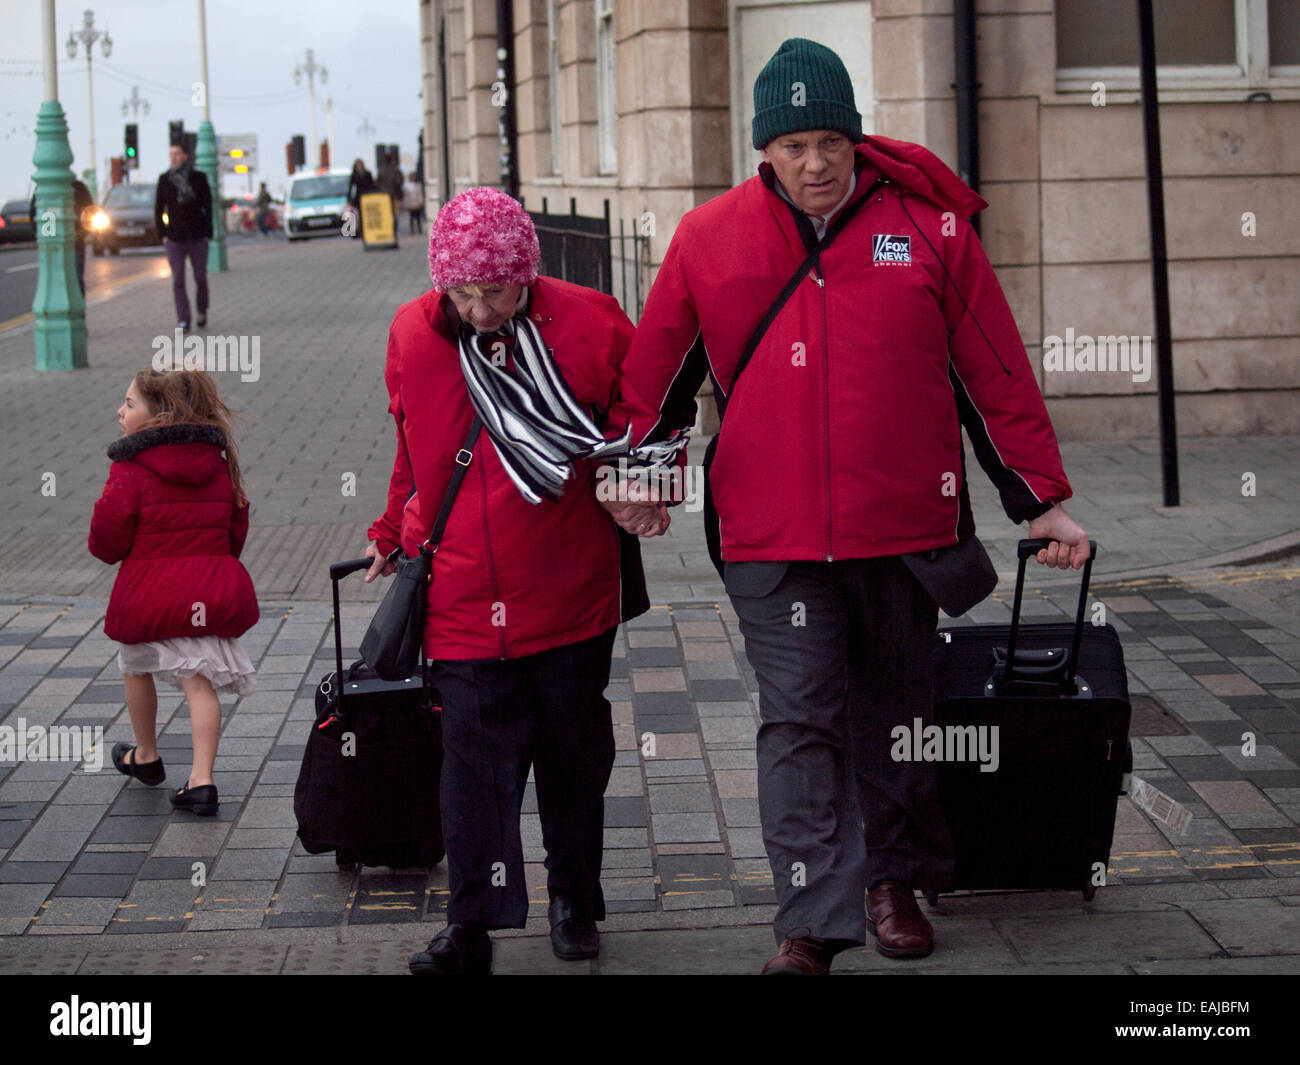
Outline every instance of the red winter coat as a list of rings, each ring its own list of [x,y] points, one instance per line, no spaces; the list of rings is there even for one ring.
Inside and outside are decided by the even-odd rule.
[[[581,460],[575,464],[578,475],[558,501],[527,502],[510,479],[487,432],[481,431],[433,562],[424,651],[434,659],[517,658],[589,638],[620,624],[620,548],[616,525],[595,499],[595,463]],[[385,376],[391,399],[389,410],[403,427],[413,461],[417,493],[412,495],[411,467],[399,432],[387,510],[367,533],[385,553],[400,545],[412,557],[429,534],[447,488],[455,458],[469,430],[474,415],[459,361],[457,337],[445,314],[442,293],[431,290],[398,310],[390,330]],[[529,289],[528,311],[579,403],[607,412],[615,396],[617,373],[634,330],[612,297],[545,276]]]
[[[107,564],[123,561],[111,594],[104,630],[111,639],[130,644],[183,637],[239,637],[258,621],[259,611],[252,580],[238,559],[248,533],[248,506],[236,507],[224,453],[224,434],[214,426],[181,424],[143,430],[115,441],[107,451],[113,461],[104,491],[94,508],[89,537],[89,551]]]
[[[856,201],[881,177],[887,178],[828,248],[774,321],[731,394],[734,369],[752,331],[805,256],[812,229],[776,191],[771,168],[685,215],[670,244],[625,364],[621,400],[609,419],[612,432],[631,422],[634,445],[660,438],[692,416],[689,399],[708,371],[728,403],[710,479],[720,521],[723,558],[730,561],[840,559],[894,555],[946,546],[973,531],[965,493],[959,406],[980,462],[992,478],[1013,521],[1034,517],[1071,495],[1047,412],[1009,307],[967,217],[986,205],[926,148],[880,137],[870,137],[856,148]]]

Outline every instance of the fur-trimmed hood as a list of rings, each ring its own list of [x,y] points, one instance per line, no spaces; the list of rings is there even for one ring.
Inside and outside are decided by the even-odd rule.
[[[227,437],[219,427],[205,424],[172,424],[142,430],[114,441],[107,449],[107,456],[114,461],[136,461],[165,480],[181,484],[204,485],[226,466],[224,451]]]

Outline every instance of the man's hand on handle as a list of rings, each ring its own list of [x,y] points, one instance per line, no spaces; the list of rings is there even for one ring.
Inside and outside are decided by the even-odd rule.
[[[1036,558],[1039,563],[1062,569],[1080,569],[1089,556],[1089,544],[1087,534],[1066,512],[1060,504],[1056,504],[1048,511],[1028,524],[1028,534],[1029,538],[1046,538],[1054,541],[1049,547],[1038,552]]]

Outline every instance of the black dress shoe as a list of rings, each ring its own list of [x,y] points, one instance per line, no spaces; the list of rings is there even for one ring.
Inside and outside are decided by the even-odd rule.
[[[127,754],[138,750],[135,746],[124,743],[118,743],[113,747],[111,755],[114,766],[121,773],[134,778],[151,787],[158,785],[165,779],[165,771],[161,757],[151,762],[137,763],[134,757],[129,762],[124,759]]]
[[[548,917],[551,927],[550,933],[553,951],[557,957],[563,960],[582,960],[596,957],[599,951],[599,934],[594,921],[580,915],[571,899],[563,895],[558,895],[549,902]]]
[[[483,975],[491,973],[492,947],[491,939],[482,924],[450,923],[430,941],[426,950],[412,955],[408,963],[411,973],[417,975]]]
[[[218,792],[215,785],[204,785],[191,788],[186,786],[170,796],[170,802],[176,809],[185,809],[201,816],[214,816],[218,809]]]
[[[207,317],[206,312],[200,312],[197,317],[196,323],[199,328],[205,327],[207,323]]]

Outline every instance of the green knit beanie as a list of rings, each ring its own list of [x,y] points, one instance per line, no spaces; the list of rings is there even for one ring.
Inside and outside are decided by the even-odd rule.
[[[861,116],[856,110],[852,85],[847,71],[840,57],[829,48],[808,39],[795,38],[784,41],[761,71],[754,84],[753,146],[760,150],[776,137],[793,132],[823,129],[841,131],[855,144],[862,140]]]

